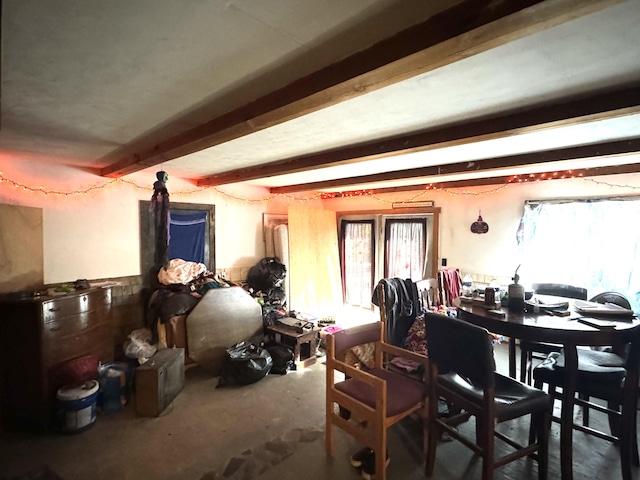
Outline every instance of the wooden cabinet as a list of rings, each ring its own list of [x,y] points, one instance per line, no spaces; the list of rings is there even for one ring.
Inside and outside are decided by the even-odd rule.
[[[110,318],[111,298],[111,288],[92,288],[73,293],[57,296],[46,296],[16,300],[4,299],[0,301],[0,336],[2,343],[0,350],[0,372],[2,427],[8,429],[45,430],[49,428],[55,409],[57,389],[61,386],[56,379],[56,371],[69,360],[88,354],[96,355],[101,362],[112,362],[114,355],[114,329]]]

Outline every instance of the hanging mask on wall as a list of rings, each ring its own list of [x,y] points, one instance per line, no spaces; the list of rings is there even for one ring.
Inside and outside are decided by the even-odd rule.
[[[484,221],[479,211],[479,215],[477,220],[471,224],[471,225],[470,229],[472,233],[479,234],[483,234],[488,232],[489,228],[488,224]]]

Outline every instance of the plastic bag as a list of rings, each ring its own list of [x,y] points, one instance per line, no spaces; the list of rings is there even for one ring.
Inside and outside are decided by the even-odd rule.
[[[242,341],[227,349],[223,363],[219,380],[217,387],[229,385],[246,385],[254,383],[265,377],[270,371],[273,365],[273,360],[268,350],[254,343],[247,341]]]
[[[265,257],[251,267],[247,275],[247,282],[254,290],[266,293],[270,292],[273,288],[280,287],[283,283],[286,276],[286,266],[276,257]]]
[[[147,328],[139,329],[133,330],[123,344],[125,355],[129,358],[137,359],[138,358],[148,358],[154,355],[157,350],[157,345],[152,345],[151,342],[152,337],[151,330]]]
[[[270,374],[275,374],[284,375],[290,370],[296,370],[296,365],[293,358],[295,358],[293,349],[283,344],[273,344],[265,346],[269,352],[273,361],[273,365],[270,371]]]

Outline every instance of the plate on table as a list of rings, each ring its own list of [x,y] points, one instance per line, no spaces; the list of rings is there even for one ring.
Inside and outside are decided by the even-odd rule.
[[[583,314],[614,316],[625,316],[630,317],[634,315],[634,311],[612,303],[604,303],[604,304],[579,300],[575,300],[574,305],[577,311]]]
[[[541,310],[567,310],[569,307],[569,301],[553,302],[546,302],[542,299],[536,296],[535,296],[529,300],[525,300],[525,304],[532,307],[537,307]]]

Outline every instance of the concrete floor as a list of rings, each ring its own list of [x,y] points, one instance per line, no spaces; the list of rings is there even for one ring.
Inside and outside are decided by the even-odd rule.
[[[361,478],[357,470],[349,466],[348,457],[361,447],[340,430],[335,429],[335,456],[327,459],[324,449],[324,363],[320,361],[311,367],[282,376],[272,375],[251,386],[216,388],[217,381],[198,366],[187,370],[185,388],[160,418],[136,418],[133,403],[117,414],[99,416],[90,430],[74,435],[48,434],[2,433],[0,440],[0,479],[54,480],[119,479],[189,480],[240,479],[280,480],[297,479],[316,480]],[[424,465],[421,450],[421,427],[416,419],[409,418],[392,428],[389,437],[390,464],[387,471],[389,480],[422,480]],[[575,432],[574,475],[575,480],[598,478],[621,479],[617,449],[607,442]],[[461,443],[442,443],[438,450],[435,480],[480,479],[480,463]],[[497,470],[495,479],[537,479],[537,464],[529,460],[522,460]],[[558,440],[558,425],[552,425],[549,480],[559,479]],[[525,438],[528,430],[525,421],[508,427],[510,433]],[[496,347],[499,370],[506,368],[506,343]],[[44,475],[45,467],[58,475]],[[470,421],[461,428],[471,430],[473,425]],[[599,414],[593,412],[593,422]]]

